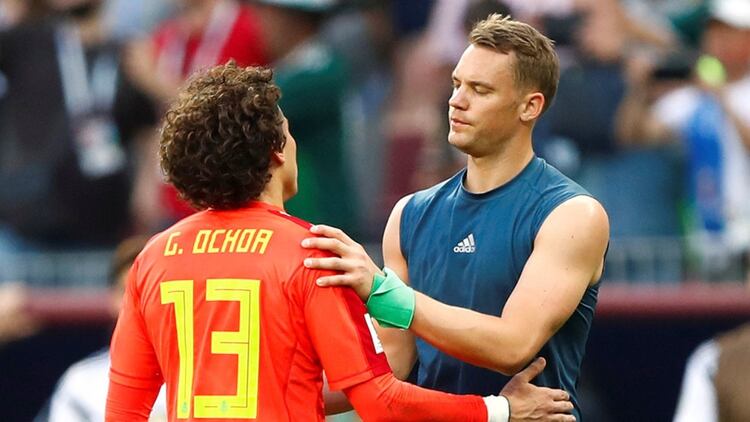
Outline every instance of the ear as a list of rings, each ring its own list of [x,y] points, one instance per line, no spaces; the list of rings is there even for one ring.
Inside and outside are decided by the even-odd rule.
[[[271,153],[272,162],[279,166],[281,166],[285,163],[286,159],[283,150],[282,151],[274,152]]]
[[[526,95],[519,106],[520,108],[520,112],[519,117],[521,121],[527,123],[536,120],[541,114],[546,102],[544,95],[540,92],[533,92]]]

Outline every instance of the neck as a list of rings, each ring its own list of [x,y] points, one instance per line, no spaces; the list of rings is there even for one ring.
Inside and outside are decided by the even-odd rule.
[[[532,159],[534,155],[530,136],[507,141],[502,149],[493,154],[480,157],[468,155],[466,178],[464,185],[469,192],[476,193],[481,193],[489,191],[506,184],[520,173]]]
[[[263,191],[257,198],[257,200],[270,204],[283,209],[284,201],[284,188],[281,180],[276,171],[271,171],[271,178],[266,185]]]
[[[283,203],[284,205],[283,196],[280,192],[269,192],[267,189],[258,196],[256,200],[270,204],[283,209]]]

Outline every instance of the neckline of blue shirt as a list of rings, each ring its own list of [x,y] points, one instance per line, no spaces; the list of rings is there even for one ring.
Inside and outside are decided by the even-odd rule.
[[[465,168],[457,175],[459,178],[459,195],[462,199],[473,200],[481,200],[496,196],[511,189],[514,186],[518,184],[521,180],[526,179],[528,174],[532,173],[541,164],[542,160],[535,155],[534,155],[527,165],[515,176],[507,182],[497,187],[485,192],[479,193],[474,193],[467,190],[464,185],[467,169]]]

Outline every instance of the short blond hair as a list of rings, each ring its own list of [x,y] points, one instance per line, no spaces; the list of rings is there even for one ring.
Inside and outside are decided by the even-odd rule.
[[[513,53],[515,57],[514,70],[514,79],[519,89],[538,90],[544,95],[545,103],[542,112],[548,109],[556,93],[559,79],[559,60],[553,46],[554,42],[526,23],[513,20],[508,16],[497,14],[491,14],[485,19],[475,24],[469,35],[469,40],[473,45],[492,49],[504,54]]]

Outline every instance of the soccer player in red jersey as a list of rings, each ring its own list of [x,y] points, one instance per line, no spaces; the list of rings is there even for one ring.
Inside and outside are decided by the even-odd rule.
[[[296,145],[277,102],[281,93],[272,82],[272,71],[261,68],[240,68],[231,63],[192,77],[169,111],[161,135],[160,158],[166,177],[199,212],[186,218],[154,237],[140,254],[129,273],[123,307],[112,339],[110,379],[106,415],[106,421],[146,421],[160,386],[166,382],[169,420],[246,421],[323,421],[325,413],[322,391],[324,370],[331,390],[342,390],[364,420],[433,421],[508,421],[507,400],[501,396],[461,396],[423,389],[397,380],[392,373],[364,306],[352,289],[344,288],[320,289],[314,281],[327,273],[302,266],[304,258],[325,256],[324,252],[304,249],[299,245],[308,234],[309,224],[283,212],[283,202],[296,192]],[[527,382],[545,365],[540,361],[517,377],[505,394],[524,396],[530,406],[538,406],[540,415],[553,406],[571,406],[564,391],[534,387]]]

